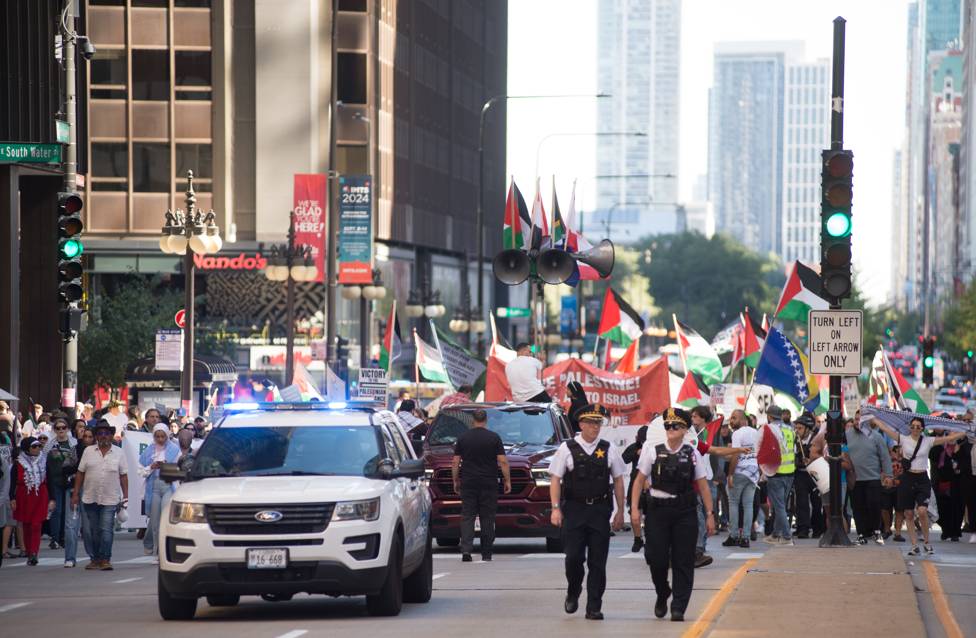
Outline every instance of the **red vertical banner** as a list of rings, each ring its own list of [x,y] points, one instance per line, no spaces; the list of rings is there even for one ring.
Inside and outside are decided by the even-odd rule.
[[[311,246],[312,260],[317,270],[316,282],[325,282],[325,263],[328,198],[328,187],[327,176],[323,174],[294,174],[294,181],[295,244]]]

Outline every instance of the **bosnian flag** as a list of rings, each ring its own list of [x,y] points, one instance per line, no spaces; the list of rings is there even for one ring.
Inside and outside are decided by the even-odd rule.
[[[677,320],[676,315],[673,315],[678,344],[681,356],[686,372],[693,372],[698,374],[708,386],[722,382],[725,376],[722,363],[712,347],[699,333]]]
[[[829,301],[820,296],[822,284],[820,276],[813,270],[796,260],[781,294],[774,313],[775,318],[796,320],[805,323],[808,319],[809,310],[825,310],[829,308]]]
[[[644,321],[632,307],[617,293],[612,288],[608,286],[603,303],[603,310],[597,334],[602,338],[617,343],[622,346],[628,346],[639,338],[645,327]]]

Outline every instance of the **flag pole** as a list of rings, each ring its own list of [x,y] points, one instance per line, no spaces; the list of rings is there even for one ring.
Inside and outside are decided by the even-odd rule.
[[[415,354],[415,397],[419,403],[419,362]],[[415,348],[419,351],[417,336],[417,332],[416,327],[412,328],[414,338]]]

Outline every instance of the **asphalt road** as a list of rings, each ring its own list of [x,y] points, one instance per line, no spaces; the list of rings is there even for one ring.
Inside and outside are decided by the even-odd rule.
[[[132,534],[117,535],[113,560],[115,571],[99,572],[62,568],[62,553],[44,549],[38,567],[25,567],[23,559],[5,560],[0,572],[0,628],[16,628],[17,634],[40,638],[66,635],[65,623],[71,623],[79,636],[198,636],[221,637],[290,638],[343,635],[382,635],[383,631],[402,637],[442,635],[486,636],[503,632],[527,635],[632,636],[638,635],[681,636],[701,613],[711,598],[747,559],[757,557],[768,547],[760,541],[749,550],[729,551],[710,539],[713,565],[696,571],[696,588],[684,624],[653,618],[653,591],[642,555],[630,554],[630,534],[620,534],[612,540],[603,622],[586,621],[581,611],[571,617],[562,612],[565,585],[560,554],[546,554],[543,541],[499,540],[492,563],[462,563],[455,549],[436,549],[434,595],[427,605],[406,605],[397,618],[370,618],[366,613],[364,598],[297,597],[289,602],[270,603],[246,596],[236,608],[212,608],[202,599],[192,622],[163,622],[157,612],[155,569]],[[965,636],[976,635],[976,578],[976,544],[936,543],[937,554],[932,560],[942,589]],[[921,560],[909,564],[918,593],[919,604],[930,636],[943,636]],[[795,592],[771,593],[771,603],[796,604],[798,617],[814,608]]]

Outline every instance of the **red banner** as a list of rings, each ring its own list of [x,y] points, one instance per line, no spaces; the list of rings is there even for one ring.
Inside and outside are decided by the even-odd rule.
[[[294,174],[294,183],[295,244],[311,246],[312,260],[318,272],[316,282],[325,282],[325,249],[328,202],[328,187],[327,176],[323,174]]]
[[[654,415],[661,413],[670,406],[669,375],[667,359],[663,358],[632,373],[617,373],[606,371],[576,359],[568,359],[547,368],[543,371],[542,381],[550,395],[558,402],[566,407],[571,403],[566,389],[569,382],[576,381],[581,384],[590,401],[604,404],[611,412],[611,422],[615,425],[642,425],[650,423]],[[500,401],[511,400],[511,395],[504,372],[504,364],[496,357],[489,357],[486,390],[486,401]]]

